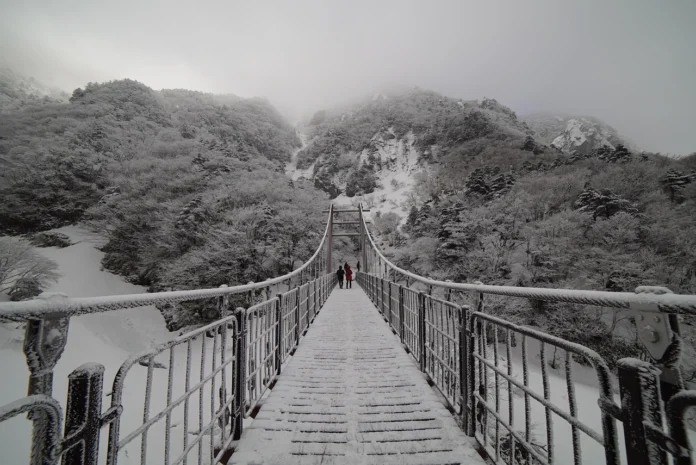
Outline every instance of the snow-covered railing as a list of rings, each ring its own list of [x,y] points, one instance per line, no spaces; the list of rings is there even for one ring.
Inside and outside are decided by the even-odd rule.
[[[316,277],[327,273],[326,267],[328,250],[327,235],[330,222],[327,221],[327,225],[319,245],[313,255],[301,266],[289,273],[260,282],[229,287],[225,285],[215,288],[110,296],[71,298],[54,295],[49,298],[39,298],[31,300],[16,302],[0,302],[0,321],[8,321],[21,322],[49,317],[53,319],[57,317],[65,317],[152,305],[182,302],[233,295],[262,290],[295,280],[306,282],[306,276]]]
[[[209,436],[210,460],[229,453],[228,446],[241,435],[243,417],[249,415],[279,374],[283,360],[293,351],[336,283],[336,276],[328,271],[331,253],[330,225],[333,212],[332,206],[322,239],[311,258],[291,273],[261,282],[231,287],[113,296],[70,298],[60,295],[43,296],[29,301],[0,303],[0,320],[26,323],[24,349],[30,373],[28,397],[0,408],[0,422],[28,410],[34,427],[30,461],[32,465],[55,464],[63,457],[63,463],[96,464],[98,457],[100,428],[110,425],[108,455],[108,463],[116,465],[119,452],[139,440],[141,463],[145,463],[149,451],[164,456],[167,464],[187,463],[192,447],[198,446],[198,464],[203,460],[202,437]],[[120,369],[114,381],[111,407],[105,412],[101,412],[101,403],[104,367],[96,363],[77,368],[70,376],[64,439],[50,434],[56,416],[46,412],[47,402],[33,402],[39,399],[52,399],[51,405],[60,405],[52,398],[53,370],[67,343],[70,317],[159,304],[216,299],[217,321],[128,359]],[[170,454],[173,414],[180,405],[184,411],[183,449],[177,457]],[[129,386],[124,380],[136,364],[148,368],[141,384],[144,392],[128,392]],[[188,405],[196,395],[198,404],[200,429],[194,433],[188,431]],[[191,384],[192,346],[200,345],[199,381]],[[233,295],[242,295],[250,308],[229,311],[229,298]],[[164,425],[163,442],[148,449],[148,435],[152,436],[158,425]],[[134,404],[132,395],[143,396],[142,416],[133,424]],[[186,359],[184,373],[175,374],[177,361]],[[156,375],[162,366],[169,372],[166,383]],[[175,357],[175,352],[186,348],[186,354]],[[131,429],[123,436],[120,432],[126,425]],[[155,359],[159,357],[168,357],[165,364]],[[212,344],[206,344],[206,338],[213,338]]]
[[[668,464],[670,455],[679,465],[690,463],[692,455],[686,433],[685,412],[696,403],[696,391],[685,391],[680,365],[681,343],[678,314],[696,315],[696,295],[673,295],[667,288],[641,287],[634,293],[500,286],[446,282],[424,277],[398,267],[381,252],[372,238],[359,206],[363,273],[358,273],[358,281],[416,361],[443,395],[454,412],[458,412],[467,431],[496,463],[523,464],[542,463]],[[636,323],[637,336],[653,364],[635,359],[622,359],[617,362],[620,402],[615,397],[614,377],[605,361],[595,351],[533,329],[518,326],[485,312],[485,295],[498,295],[540,302],[563,302],[629,310]],[[453,298],[471,295],[471,306],[453,304]],[[617,421],[621,421],[625,447],[619,447]],[[546,434],[538,434],[534,428],[542,423]],[[409,287],[418,282],[420,290]]]
[[[238,436],[242,424],[234,419],[241,418],[239,411],[241,407],[240,392],[235,385],[239,369],[240,335],[237,315],[230,315],[209,325],[187,333],[173,340],[132,356],[123,363],[115,377],[111,397],[111,408],[104,413],[109,425],[108,464],[118,464],[119,453],[128,451],[127,447],[132,443],[131,453],[140,455],[141,463],[146,463],[148,456],[163,457],[166,463],[181,463],[197,445],[196,457],[200,460],[204,456],[214,463],[225,453],[233,439]],[[138,389],[125,393],[128,381],[144,373],[130,371],[138,364],[146,367],[144,393]],[[142,412],[142,422],[133,422],[130,430],[123,432],[124,427],[122,419],[127,408],[126,414]],[[190,423],[191,403],[194,403],[194,422],[198,427],[197,434],[190,434]],[[172,430],[173,419],[175,423],[182,423],[181,438],[171,438],[177,432]],[[156,372],[157,368],[167,371],[166,380]],[[134,379],[133,386],[143,386],[142,379]],[[172,450],[172,442],[181,445],[180,450]],[[159,386],[153,397],[153,383]],[[174,397],[175,386],[182,392]],[[216,432],[219,437],[218,445],[213,439]],[[178,359],[185,359],[185,366],[178,363]],[[207,444],[202,443],[206,437],[210,438]],[[143,406],[136,410],[138,403]],[[206,396],[209,387],[210,397]],[[207,340],[212,337],[212,344]]]
[[[254,415],[255,408],[280,375],[283,362],[296,347],[336,283],[336,275],[328,274],[245,309],[240,308],[216,322],[185,334],[174,340],[131,357],[121,366],[114,380],[111,406],[103,415],[102,426],[110,424],[107,464],[117,465],[124,455],[140,453],[140,464],[158,461],[163,457],[166,464],[175,465],[192,460],[196,463],[217,463],[231,454],[233,442],[240,438],[243,428],[243,418]],[[128,386],[125,379],[136,365],[146,366],[145,382],[135,380],[133,385],[145,386],[144,392],[124,394]],[[298,319],[303,307],[308,317],[307,326],[290,328],[282,323],[289,314]],[[131,429],[125,433],[122,418],[126,411],[142,413],[142,422],[130,418]],[[303,303],[298,297],[300,288],[313,289]],[[156,368],[167,369],[167,376],[157,376]],[[139,447],[139,451],[128,449],[131,444]],[[284,347],[282,340],[293,341]],[[190,424],[198,425],[191,433]],[[177,365],[177,359],[186,361]]]

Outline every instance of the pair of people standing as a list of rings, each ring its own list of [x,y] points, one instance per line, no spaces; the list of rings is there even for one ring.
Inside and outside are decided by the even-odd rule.
[[[344,266],[340,266],[336,272],[339,283],[340,288],[343,289],[343,282],[345,276],[346,282],[346,289],[352,288],[353,273],[351,268],[347,262],[346,262]],[[358,271],[360,266],[358,261]]]

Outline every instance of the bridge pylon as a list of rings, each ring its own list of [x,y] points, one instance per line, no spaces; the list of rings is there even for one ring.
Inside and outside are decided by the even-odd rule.
[[[369,209],[364,209],[361,202],[357,208],[343,209],[336,209],[333,204],[323,213],[329,213],[329,222],[327,230],[327,239],[326,264],[327,270],[333,271],[333,258],[332,254],[334,237],[358,237],[360,250],[358,256],[362,264],[361,269],[367,270],[367,259],[366,242],[367,238],[364,228],[364,224],[370,222],[365,220],[363,214],[370,211]],[[357,225],[360,232],[335,232],[334,228],[337,224],[339,226],[346,225]],[[337,221],[334,219],[343,213],[347,213],[358,214],[358,219],[350,221],[341,220]]]

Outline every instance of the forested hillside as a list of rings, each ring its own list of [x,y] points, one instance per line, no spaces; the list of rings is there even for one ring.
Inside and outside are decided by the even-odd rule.
[[[676,293],[696,294],[696,155],[677,160],[653,154],[633,154],[620,145],[616,150],[602,150],[583,156],[527,152],[524,156],[518,150],[486,147],[480,151],[457,150],[428,174],[418,179],[404,226],[398,227],[400,219],[393,213],[377,216],[375,223],[384,245],[399,265],[423,275],[460,282],[481,282],[489,284],[634,292],[637,286],[648,285],[664,286]],[[590,307],[566,304],[542,304],[538,302],[492,297],[487,300],[487,309],[517,323],[539,327],[548,332],[596,349],[611,362],[623,356],[640,354],[632,323],[625,312],[603,314]],[[685,318],[685,333],[693,348],[696,338],[693,318]],[[690,377],[696,369],[695,363],[690,369]]]
[[[108,238],[103,266],[153,290],[211,287],[257,281],[291,270],[294,264],[310,255],[322,230],[322,211],[331,196],[336,203],[364,202],[373,209],[373,222],[383,248],[404,268],[441,279],[509,285],[631,291],[640,285],[661,285],[680,293],[696,293],[696,154],[679,160],[649,153],[633,153],[620,143],[570,155],[542,142],[554,134],[538,135],[510,109],[489,98],[469,103],[419,89],[386,95],[344,109],[319,111],[303,126],[308,143],[298,154],[296,169],[309,171],[309,179],[294,182],[283,174],[292,152],[301,147],[295,131],[267,101],[178,90],[154,91],[135,81],[123,80],[76,89],[67,104],[41,99],[0,111],[0,156],[5,168],[0,174],[0,233],[22,235],[84,220]],[[597,349],[610,360],[639,352],[629,319],[617,313],[614,318],[574,306],[491,298],[488,302],[491,311]],[[205,308],[184,306],[163,309],[172,329],[205,320]],[[686,337],[694,344],[696,331],[689,326]],[[339,250],[338,255],[352,258],[355,251]]]
[[[150,286],[152,290],[213,287],[259,281],[291,270],[296,261],[310,257],[323,227],[326,196],[307,182],[290,182],[282,169],[299,140],[284,118],[266,100],[219,96],[181,90],[155,91],[135,81],[126,80],[91,85],[75,90],[68,103],[39,102],[0,112],[0,158],[4,167],[0,175],[0,234],[24,234],[85,220],[108,238],[104,267],[125,276],[132,282]],[[172,329],[204,319],[205,309],[193,308],[182,311],[170,307],[165,313]]]
[[[311,143],[298,154],[297,168],[302,169],[312,168],[314,184],[336,198],[342,194],[350,198],[374,193],[393,181],[386,176],[388,171],[404,171],[407,178],[432,164],[436,164],[453,149],[468,144],[477,144],[485,146],[522,146],[525,138],[533,134],[526,125],[518,121],[515,113],[492,99],[470,102],[447,98],[436,93],[417,89],[384,95],[372,101],[339,110],[318,112],[306,126]],[[402,183],[406,188],[410,183],[408,179],[394,179],[395,184]]]
[[[8,68],[0,67],[0,111],[4,110],[17,109],[29,104],[57,102],[58,103],[68,101],[69,94],[54,88],[48,87],[31,78],[28,78],[17,74]]]
[[[665,286],[676,293],[696,293],[696,154],[678,160],[652,153],[635,153],[622,144],[616,132],[596,119],[583,136],[590,141],[592,134],[611,134],[611,145],[594,146],[600,136],[569,154],[545,143],[557,137],[552,128],[541,136],[509,109],[491,99],[467,103],[424,91],[415,91],[381,97],[354,107],[317,113],[306,126],[312,141],[299,155],[304,167],[313,166],[313,181],[341,202],[365,202],[373,211],[372,220],[382,248],[402,267],[436,279],[489,284],[634,292],[639,285]],[[610,361],[641,353],[630,318],[625,312],[600,312],[588,306],[550,304],[494,297],[487,299],[487,309],[519,324],[536,326],[548,332],[596,349]],[[683,320],[691,355],[696,338],[691,319]],[[689,377],[696,371],[696,363],[689,367]]]

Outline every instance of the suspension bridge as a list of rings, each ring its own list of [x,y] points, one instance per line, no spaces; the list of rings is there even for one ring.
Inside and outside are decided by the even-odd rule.
[[[371,464],[596,464],[691,464],[687,411],[696,404],[696,391],[687,390],[679,366],[679,314],[696,314],[696,296],[671,294],[663,288],[643,287],[632,293],[496,286],[438,281],[401,269],[381,253],[369,231],[362,207],[338,211],[331,206],[324,234],[313,256],[294,272],[260,283],[212,289],[87,298],[38,299],[0,305],[0,320],[25,323],[24,351],[30,373],[27,396],[0,408],[0,423],[25,413],[34,426],[26,463],[33,465],[72,464]],[[99,360],[76,368],[66,380],[54,380],[53,372],[68,339],[70,317],[144,306],[216,300],[218,320],[126,359],[112,379],[105,380]],[[649,361],[622,358],[614,372],[594,350],[527,327],[517,326],[486,311],[486,302],[510,298],[591,306],[630,312]],[[332,256],[334,237],[352,237],[359,247],[362,266],[355,289],[337,289]],[[68,382],[66,408],[52,395],[54,382]],[[229,301],[242,297],[245,305],[234,308]],[[356,221],[342,220],[352,214]]]

